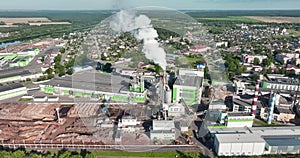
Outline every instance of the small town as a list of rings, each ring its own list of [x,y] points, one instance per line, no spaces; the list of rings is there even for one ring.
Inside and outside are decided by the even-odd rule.
[[[10,157],[76,157],[136,157],[181,157],[298,157],[300,150],[300,26],[299,10],[267,11],[263,14],[258,10],[234,11],[218,11],[180,11],[169,9],[153,10],[147,7],[143,9],[108,11],[92,11],[88,13],[78,11],[54,12],[39,11],[40,17],[32,16],[30,11],[22,16],[17,12],[0,13],[0,138],[1,154]]]

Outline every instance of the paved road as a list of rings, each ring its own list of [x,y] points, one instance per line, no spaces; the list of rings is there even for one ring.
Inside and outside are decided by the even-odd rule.
[[[198,134],[197,134],[200,129],[201,131],[200,127],[198,127],[195,123],[195,121],[193,121],[191,125],[191,128],[193,132],[194,136],[193,138],[193,142],[202,149],[202,154],[203,152],[204,156],[212,158],[214,157],[214,155],[211,150],[206,147],[206,146],[202,144],[200,138],[198,138]]]

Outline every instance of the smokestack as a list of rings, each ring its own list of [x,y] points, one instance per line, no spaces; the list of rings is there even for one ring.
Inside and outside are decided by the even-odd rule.
[[[272,120],[273,113],[276,99],[277,94],[272,92],[271,91],[270,98],[270,110],[269,111],[267,123],[270,124],[271,124]]]
[[[137,40],[139,41],[143,41],[143,48],[142,50],[146,57],[148,59],[154,62],[160,66],[161,66],[163,70],[166,70],[167,63],[166,60],[166,53],[163,48],[160,47],[159,42],[155,39],[159,36],[157,32],[154,28],[151,23],[151,19],[145,15],[141,15],[137,16],[127,11],[121,10],[123,11],[118,12],[110,23],[110,27],[115,31],[118,32],[129,32],[134,35]]]
[[[60,115],[59,112],[60,108],[56,108],[57,118],[58,123],[61,123]]]
[[[260,82],[260,80],[258,80],[256,84],[254,98],[253,97],[252,109],[252,113],[255,117],[256,113],[257,105],[258,97]]]

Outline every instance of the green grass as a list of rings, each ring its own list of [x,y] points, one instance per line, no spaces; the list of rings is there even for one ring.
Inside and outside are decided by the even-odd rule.
[[[32,101],[32,98],[23,98],[19,99],[19,102],[25,102]]]
[[[254,119],[254,123],[253,121],[254,124],[267,127],[268,126],[284,126],[282,124],[271,122],[273,123],[269,125],[268,123],[267,125],[267,122],[257,119]]]
[[[227,16],[229,17],[219,18],[197,18],[197,20],[202,21],[230,21],[237,22],[252,23],[262,23],[262,21],[257,20],[242,16]]]

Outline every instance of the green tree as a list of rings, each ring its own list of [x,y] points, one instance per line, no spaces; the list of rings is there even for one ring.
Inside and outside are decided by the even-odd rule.
[[[258,58],[254,58],[253,64],[255,65],[259,65],[260,64],[260,60]]]
[[[155,66],[155,70],[157,74],[160,74],[161,70],[162,72],[163,70],[157,63]]]
[[[69,68],[66,73],[69,75],[72,75],[74,72],[75,71],[71,68]]]
[[[251,81],[256,81],[260,78],[258,74],[253,74],[251,77]]]
[[[272,61],[270,60],[272,59],[267,58],[265,59],[263,59],[262,64],[262,66],[267,67],[269,67],[270,66]]]
[[[51,75],[52,74],[54,70],[52,68],[48,68],[45,72],[47,75]]]
[[[295,70],[287,70],[286,72],[285,70],[285,75],[290,77],[294,77],[296,74],[295,75]]]
[[[61,47],[63,48],[60,48],[60,53],[63,53],[61,54],[65,53],[65,48]]]

